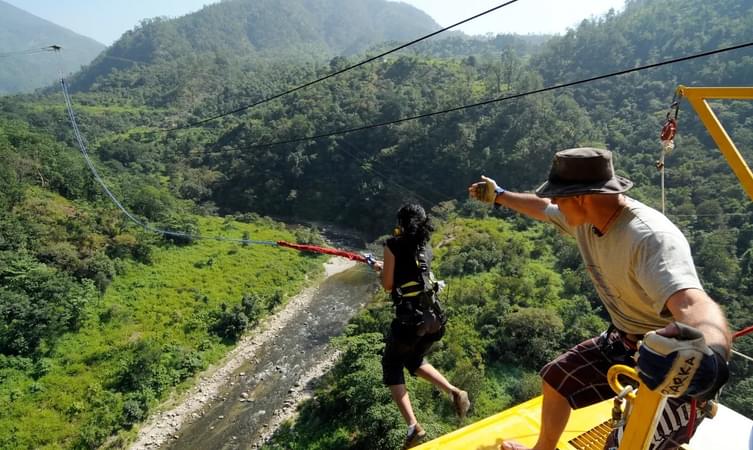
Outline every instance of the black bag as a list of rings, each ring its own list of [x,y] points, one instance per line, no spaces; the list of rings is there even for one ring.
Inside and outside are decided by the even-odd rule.
[[[396,319],[402,326],[413,329],[414,333],[418,336],[429,335],[437,333],[441,330],[446,323],[447,319],[442,310],[441,305],[435,293],[431,292],[429,293],[422,293],[414,297],[404,298],[395,303],[396,311]]]
[[[420,296],[421,309],[421,317],[416,329],[416,334],[420,336],[427,335],[431,335],[437,333],[442,329],[446,322],[446,318],[443,313],[438,299],[435,292],[425,293]]]
[[[393,299],[396,310],[396,318],[401,325],[413,328],[416,336],[432,335],[441,332],[447,320],[442,310],[437,294],[439,284],[434,280],[429,268],[423,244],[416,251],[416,262],[419,269],[419,275],[418,280],[405,283],[393,291]]]

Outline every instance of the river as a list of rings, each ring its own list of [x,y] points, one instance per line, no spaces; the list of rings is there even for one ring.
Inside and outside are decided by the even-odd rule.
[[[198,413],[194,413],[161,448],[176,450],[243,449],[256,448],[277,424],[293,411],[302,391],[310,389],[310,379],[327,369],[325,362],[334,360],[333,351],[329,345],[331,338],[341,333],[348,321],[368,300],[377,288],[375,273],[364,265],[358,264],[345,271],[329,276],[315,289],[309,302],[305,306],[291,312],[291,316],[275,331],[273,337],[260,344],[251,360],[245,362],[224,379],[229,380]]]

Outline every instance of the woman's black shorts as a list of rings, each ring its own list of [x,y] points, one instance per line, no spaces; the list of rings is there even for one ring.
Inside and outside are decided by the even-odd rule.
[[[425,358],[434,342],[439,341],[444,333],[444,326],[439,332],[429,335],[417,336],[412,328],[403,326],[398,321],[393,321],[390,332],[386,339],[386,345],[382,359],[383,375],[383,381],[385,385],[396,385],[405,384],[404,367],[413,377],[418,368],[427,363]]]

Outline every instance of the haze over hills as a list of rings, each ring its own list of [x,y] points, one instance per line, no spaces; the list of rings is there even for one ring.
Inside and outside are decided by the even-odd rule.
[[[206,6],[201,10],[173,20],[153,19],[143,21],[139,27],[127,32],[96,60],[74,85],[76,89],[88,89],[97,78],[117,70],[131,69],[136,65],[169,65],[178,60],[192,58],[192,63],[215,63],[218,56],[225,59],[278,60],[285,58],[300,60],[322,59],[326,57],[353,55],[373,46],[388,41],[404,42],[441,28],[431,17],[410,5],[382,0],[293,0],[282,2],[274,0],[232,0]]]
[[[89,63],[105,48],[103,44],[33,15],[0,0],[0,53],[2,60],[0,67],[0,95],[26,92],[48,85],[58,79],[58,71],[62,69],[65,74],[77,71],[84,65]],[[18,52],[46,47],[54,44],[63,47],[60,57],[56,57],[51,53],[25,55]]]

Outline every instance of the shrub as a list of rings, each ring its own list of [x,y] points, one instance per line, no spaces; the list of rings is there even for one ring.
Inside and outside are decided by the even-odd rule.
[[[144,402],[144,400],[138,396],[132,395],[124,401],[123,407],[122,423],[125,428],[129,429],[134,425],[142,421],[147,417],[148,407]]]
[[[325,241],[316,227],[312,228],[305,227],[301,227],[294,231],[295,241],[300,244],[320,245],[324,245]]]
[[[263,310],[263,305],[264,301],[258,294],[254,293],[248,293],[243,296],[241,303],[241,307],[244,313],[248,319],[250,324],[255,324],[259,319]]]
[[[249,322],[248,318],[238,305],[234,307],[229,312],[226,305],[222,304],[220,311],[214,314],[214,321],[210,327],[210,331],[224,340],[232,342],[236,342],[246,329]]]
[[[516,312],[509,314],[503,322],[495,343],[491,346],[496,354],[509,361],[514,361],[525,367],[538,368],[546,363],[560,351],[560,340],[565,327],[562,321],[553,311],[542,308],[524,308]]]
[[[524,374],[521,378],[519,383],[513,386],[511,394],[512,394],[514,403],[520,403],[528,400],[541,394],[542,382],[538,374],[529,372]]]

